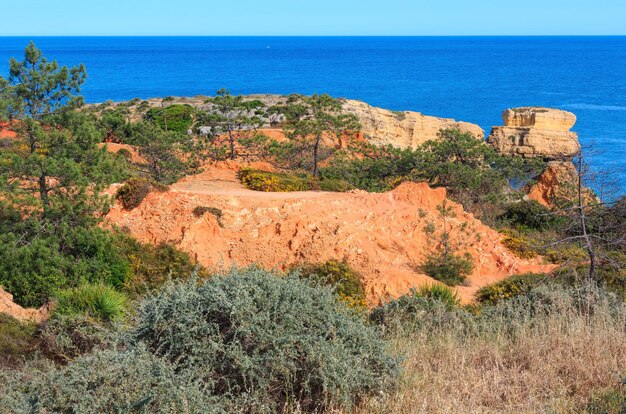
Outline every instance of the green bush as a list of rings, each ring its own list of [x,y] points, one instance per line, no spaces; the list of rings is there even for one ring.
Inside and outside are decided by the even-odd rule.
[[[80,281],[101,282],[120,288],[126,283],[132,272],[125,252],[117,248],[115,236],[111,232],[95,227],[81,227],[62,226],[50,232],[48,228],[31,221],[24,221],[13,226],[11,230],[0,234],[0,284],[13,294],[16,302],[23,306],[36,307],[43,305],[56,290],[77,286]],[[21,236],[26,230],[35,236],[31,239]],[[33,229],[24,230],[25,226]]]
[[[545,281],[548,277],[544,274],[534,274],[531,273],[527,274],[513,276],[493,284],[488,285],[479,289],[476,294],[476,298],[479,303],[492,305],[504,300],[506,300],[516,296],[528,293],[532,288]]]
[[[116,192],[116,199],[120,201],[123,207],[128,210],[138,207],[146,196],[151,192],[153,187],[150,181],[142,178],[134,177],[126,181]]]
[[[415,293],[416,296],[423,297],[432,300],[438,301],[447,305],[451,307],[460,306],[460,298],[457,292],[452,290],[450,287],[440,284],[432,283],[434,284],[430,284],[422,285]]]
[[[337,192],[347,192],[354,189],[352,185],[346,181],[338,179],[322,179],[319,184],[319,186],[322,191]]]
[[[90,355],[80,357],[63,367],[57,368],[51,365],[32,366],[27,370],[16,372],[0,371],[0,412],[20,414],[45,413],[181,413],[207,413],[226,412],[211,396],[206,394],[202,388],[175,371],[172,365],[154,356],[142,349],[135,349],[127,351],[98,351]]]
[[[40,343],[39,347],[45,357],[51,360],[61,363],[66,363],[79,356],[93,351],[97,349],[103,349],[112,348],[117,342],[115,326],[108,323],[104,323],[86,315],[64,315],[56,313],[41,326],[39,336]]]
[[[448,288],[444,286],[433,289],[429,286],[424,286],[418,290],[413,288],[408,294],[403,295],[396,299],[383,304],[373,309],[370,314],[370,320],[381,328],[392,337],[398,334],[414,332],[426,329],[432,334],[435,330],[446,330],[454,328],[461,328],[470,322],[474,316],[458,306],[458,297]]]
[[[259,269],[252,268],[245,270],[234,270],[228,275],[215,276],[204,284],[192,282],[168,286],[155,296],[144,301],[139,308],[136,326],[129,333],[129,344],[145,344],[149,350],[175,363],[178,372],[190,373],[200,382],[213,389],[214,393],[227,396],[243,412],[281,412],[294,407],[307,412],[329,410],[338,407],[351,407],[365,396],[389,389],[396,371],[396,361],[385,353],[385,344],[374,330],[337,302],[330,288],[311,285],[295,276],[282,277]]]
[[[449,286],[456,286],[463,283],[468,275],[473,271],[473,259],[469,254],[461,255],[440,252],[429,254],[420,268],[425,274]]]
[[[191,105],[176,104],[166,107],[165,109],[156,107],[149,109],[146,114],[146,119],[151,121],[158,125],[160,128],[182,133],[186,133],[193,124],[194,109]]]
[[[36,346],[36,325],[33,323],[23,323],[4,313],[0,313],[0,370],[6,367],[13,367],[20,364],[25,358],[32,354],[33,350]]]
[[[505,213],[501,218],[505,220],[511,225],[519,229],[547,230],[555,227],[562,219],[551,212],[551,210],[534,200],[524,200],[508,206]]]
[[[345,262],[340,262],[333,259],[321,264],[309,264],[301,266],[297,268],[298,273],[302,278],[312,280],[322,284],[332,286],[337,296],[350,307],[359,310],[364,310],[367,306],[364,286],[361,281],[361,276],[356,272]]]
[[[186,280],[193,274],[203,278],[207,275],[205,270],[185,252],[178,249],[171,244],[163,242],[155,245],[146,243],[142,243],[127,235],[118,233],[116,239],[116,248],[124,253],[129,265],[130,274],[125,283],[122,290],[134,296],[141,295],[159,288],[171,280]]]
[[[239,171],[238,176],[241,182],[246,188],[257,191],[272,192],[308,191],[314,189],[311,178],[307,175],[299,176],[293,174],[283,173],[276,173],[264,171],[243,168]]]
[[[223,227],[222,219],[223,213],[221,209],[213,207],[202,206],[198,206],[194,208],[193,212],[194,216],[199,217],[201,217],[205,215],[203,214],[209,213],[213,215],[216,219],[220,227]]]
[[[115,289],[102,283],[92,284],[87,283],[74,288],[59,290],[56,295],[57,304],[54,312],[63,315],[82,315],[89,316],[104,321],[110,321],[121,318],[126,311],[127,305],[127,300],[124,294],[115,290]]]
[[[527,259],[531,259],[536,257],[538,253],[533,247],[531,241],[525,237],[521,235],[516,235],[510,234],[505,236],[502,240],[502,244],[511,252],[518,258]]]

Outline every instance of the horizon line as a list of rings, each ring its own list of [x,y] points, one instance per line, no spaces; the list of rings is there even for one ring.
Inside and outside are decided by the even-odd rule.
[[[89,34],[85,35],[73,34],[59,34],[43,35],[39,34],[33,35],[0,35],[0,38],[23,38],[36,37],[43,38],[66,37],[89,37],[93,38],[116,37],[156,37],[240,37],[281,37],[285,38],[290,37],[315,38],[326,37],[364,37],[390,37],[404,38],[411,37],[626,37],[626,33],[622,34],[453,34],[449,35],[439,34],[410,34],[406,35],[402,34],[367,34],[345,35],[324,34],[314,35],[283,34],[245,35],[216,35],[208,34],[204,35],[198,34],[103,34]]]

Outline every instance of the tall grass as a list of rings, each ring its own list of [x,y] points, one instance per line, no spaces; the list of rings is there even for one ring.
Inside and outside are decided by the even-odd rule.
[[[458,310],[445,313],[444,308],[417,313],[418,322],[406,324],[407,330],[395,330],[389,334],[391,351],[405,356],[404,372],[399,389],[384,397],[370,400],[359,409],[363,413],[580,413],[589,411],[590,403],[603,394],[613,396],[613,410],[592,411],[620,413],[620,400],[625,395],[609,391],[618,389],[626,373],[626,315],[624,304],[594,287],[585,287],[568,291],[542,287],[522,296],[485,309],[481,315],[471,315]]]
[[[120,318],[125,312],[127,305],[127,300],[124,294],[107,285],[101,284],[91,284],[87,283],[74,288],[61,290],[56,294],[57,304],[55,312],[60,315],[71,315],[69,316],[83,315],[106,321],[111,321]]]

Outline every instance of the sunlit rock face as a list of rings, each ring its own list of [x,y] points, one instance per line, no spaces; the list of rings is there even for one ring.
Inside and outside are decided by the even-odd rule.
[[[501,153],[524,157],[539,157],[550,160],[567,160],[575,156],[580,150],[578,135],[574,132],[570,131],[576,121],[576,117],[573,113],[562,110],[538,107],[524,107],[505,110],[502,115],[504,126],[494,126],[486,141]]]

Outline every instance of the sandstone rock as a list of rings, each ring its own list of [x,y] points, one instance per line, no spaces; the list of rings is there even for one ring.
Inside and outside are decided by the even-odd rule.
[[[256,192],[242,188],[236,177],[236,165],[232,163],[216,163],[197,176],[186,177],[172,186],[169,192],[149,194],[138,208],[128,211],[115,204],[107,215],[108,223],[127,227],[132,235],[145,242],[169,241],[186,251],[208,268],[217,269],[255,264],[271,269],[284,269],[301,262],[319,263],[330,259],[345,260],[362,275],[371,305],[406,293],[413,287],[435,282],[419,270],[419,265],[435,246],[424,229],[430,222],[438,220],[437,208],[446,198],[445,188],[431,189],[426,183],[406,183],[387,193],[352,192],[348,193],[310,192],[272,193]],[[463,210],[459,204],[447,201],[454,212],[455,228],[461,228],[464,223],[471,236],[454,233],[453,238],[463,237],[467,242],[466,251],[474,257],[475,269],[465,285],[457,288],[464,301],[471,301],[477,288],[514,274],[547,270],[539,260],[530,261],[518,259],[500,243],[502,236]],[[197,218],[192,212],[196,206],[210,206],[222,210],[222,228],[211,213]]]
[[[32,309],[24,308],[13,302],[13,296],[0,287],[0,313],[5,313],[20,321],[26,321],[41,322],[47,319],[49,312],[47,307],[45,306],[39,309]]]
[[[359,119],[362,126],[362,133],[370,142],[376,145],[392,145],[399,148],[415,148],[427,141],[438,139],[438,132],[442,129],[454,128],[473,134],[478,139],[484,139],[484,132],[479,126],[465,122],[460,122],[450,119],[427,116],[417,112],[406,111],[402,112],[396,112],[371,106],[364,102],[352,100],[343,100],[343,108],[345,112],[355,114]]]
[[[504,126],[494,126],[486,141],[500,153],[526,157],[541,157],[546,159],[557,160],[572,159],[580,150],[577,133],[570,131],[577,119],[573,113],[560,110],[536,107],[524,107],[522,108],[507,109],[502,115]]]
[[[538,177],[536,182],[526,188],[527,197],[538,202],[547,207],[552,207],[559,201],[572,201],[576,200],[578,195],[577,188],[578,174],[576,168],[572,162],[568,161],[553,161],[548,163],[547,167],[542,174]],[[583,196],[587,202],[592,202],[596,201],[596,197],[592,190],[583,187]]]

